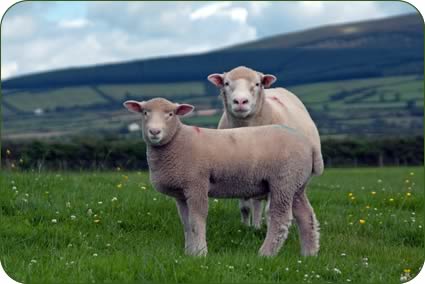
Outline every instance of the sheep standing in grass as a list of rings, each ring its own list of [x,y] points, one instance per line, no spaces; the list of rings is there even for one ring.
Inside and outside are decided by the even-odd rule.
[[[318,131],[307,110],[303,104],[295,95],[283,88],[265,89],[270,87],[276,80],[275,76],[258,72],[246,67],[241,66],[234,69],[227,73],[219,74],[210,74],[207,79],[220,89],[224,107],[224,112],[217,128],[221,129],[276,124],[283,124],[295,129],[306,136],[315,147],[317,167],[312,170],[315,175],[320,175],[323,170],[323,160],[322,160],[320,139]],[[261,224],[262,212],[261,198],[255,198],[251,199],[240,199],[240,206],[242,222],[250,226],[250,210],[252,213],[252,223],[255,228],[260,228]],[[293,211],[299,226],[302,231],[303,214]],[[303,207],[309,207],[308,199],[305,195],[299,202],[304,202]],[[318,232],[318,223],[314,221],[314,225]]]
[[[182,124],[178,116],[187,114],[193,110],[193,106],[184,104],[176,104],[164,99],[158,98],[146,102],[126,101],[123,105],[131,111],[142,113],[142,126],[143,136],[147,146],[147,156],[151,181],[156,190],[175,198],[185,233],[185,251],[191,255],[203,255],[207,254],[206,231],[206,223],[208,208],[208,197],[221,198],[250,198],[270,194],[270,221],[265,240],[259,251],[260,255],[269,256],[276,255],[287,236],[293,213],[303,212],[301,238],[305,240],[302,252],[306,255],[313,255],[317,253],[318,243],[312,222],[313,210],[306,200],[304,190],[312,174],[316,162],[314,148],[308,139],[289,128],[279,125],[219,130],[199,128]]]

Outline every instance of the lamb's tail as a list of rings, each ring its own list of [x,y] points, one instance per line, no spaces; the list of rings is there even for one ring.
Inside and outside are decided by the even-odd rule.
[[[318,176],[322,174],[324,170],[324,164],[322,155],[320,149],[317,149],[315,146],[313,149],[313,167],[312,171],[313,175],[314,175]]]

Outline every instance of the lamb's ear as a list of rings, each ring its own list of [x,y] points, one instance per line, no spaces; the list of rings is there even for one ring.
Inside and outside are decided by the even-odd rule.
[[[268,74],[264,74],[266,75],[262,75],[261,82],[262,80],[262,84],[265,88],[269,88],[277,79],[274,75]]]
[[[195,107],[191,105],[187,104],[176,104],[177,106],[175,112],[175,114],[180,116],[184,116],[190,113],[194,110]]]
[[[128,100],[123,103],[124,107],[128,109],[128,110],[132,112],[136,112],[138,113],[142,111],[143,110],[143,106],[144,102],[140,102],[132,100]]]
[[[222,74],[215,73],[210,75],[209,74],[208,79],[209,81],[216,86],[221,88],[222,87],[224,86],[224,75]]]

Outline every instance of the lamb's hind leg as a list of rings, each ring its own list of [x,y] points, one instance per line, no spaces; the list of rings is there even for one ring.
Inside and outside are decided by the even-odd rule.
[[[293,206],[293,213],[297,223],[300,236],[301,248],[301,255],[308,256],[317,255],[319,248],[319,224],[316,218],[315,214],[306,194],[305,186],[298,191],[294,197]]]
[[[251,200],[252,199],[241,199],[239,200],[239,204],[241,215],[241,222],[246,225],[249,226],[251,225],[250,218]]]
[[[270,222],[268,225],[266,237],[264,242],[259,250],[259,254],[263,256],[273,256],[278,253],[280,248],[286,239],[288,234],[289,228],[291,224],[292,218],[292,204],[293,196],[288,193],[281,190],[277,190],[271,186],[270,203],[269,215],[270,217]]]
[[[259,229],[261,228],[262,218],[262,213],[263,209],[262,204],[262,199],[256,198],[252,198],[252,226],[253,224],[254,228]]]

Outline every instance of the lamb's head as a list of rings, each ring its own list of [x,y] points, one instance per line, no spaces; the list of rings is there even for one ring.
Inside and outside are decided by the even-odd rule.
[[[221,89],[221,93],[223,97],[225,108],[229,114],[237,118],[246,118],[255,113],[260,102],[264,97],[263,89],[271,86],[276,80],[275,76],[268,74],[265,75],[261,73],[246,67],[240,66],[222,74],[212,74],[208,76],[208,80],[216,86]]]
[[[163,146],[171,141],[180,125],[180,120],[178,116],[183,116],[191,112],[195,108],[191,105],[174,103],[162,98],[156,98],[148,101],[139,102],[131,100],[124,102],[124,106],[130,111],[140,113],[142,114],[142,126],[143,138],[148,145],[155,146]]]

